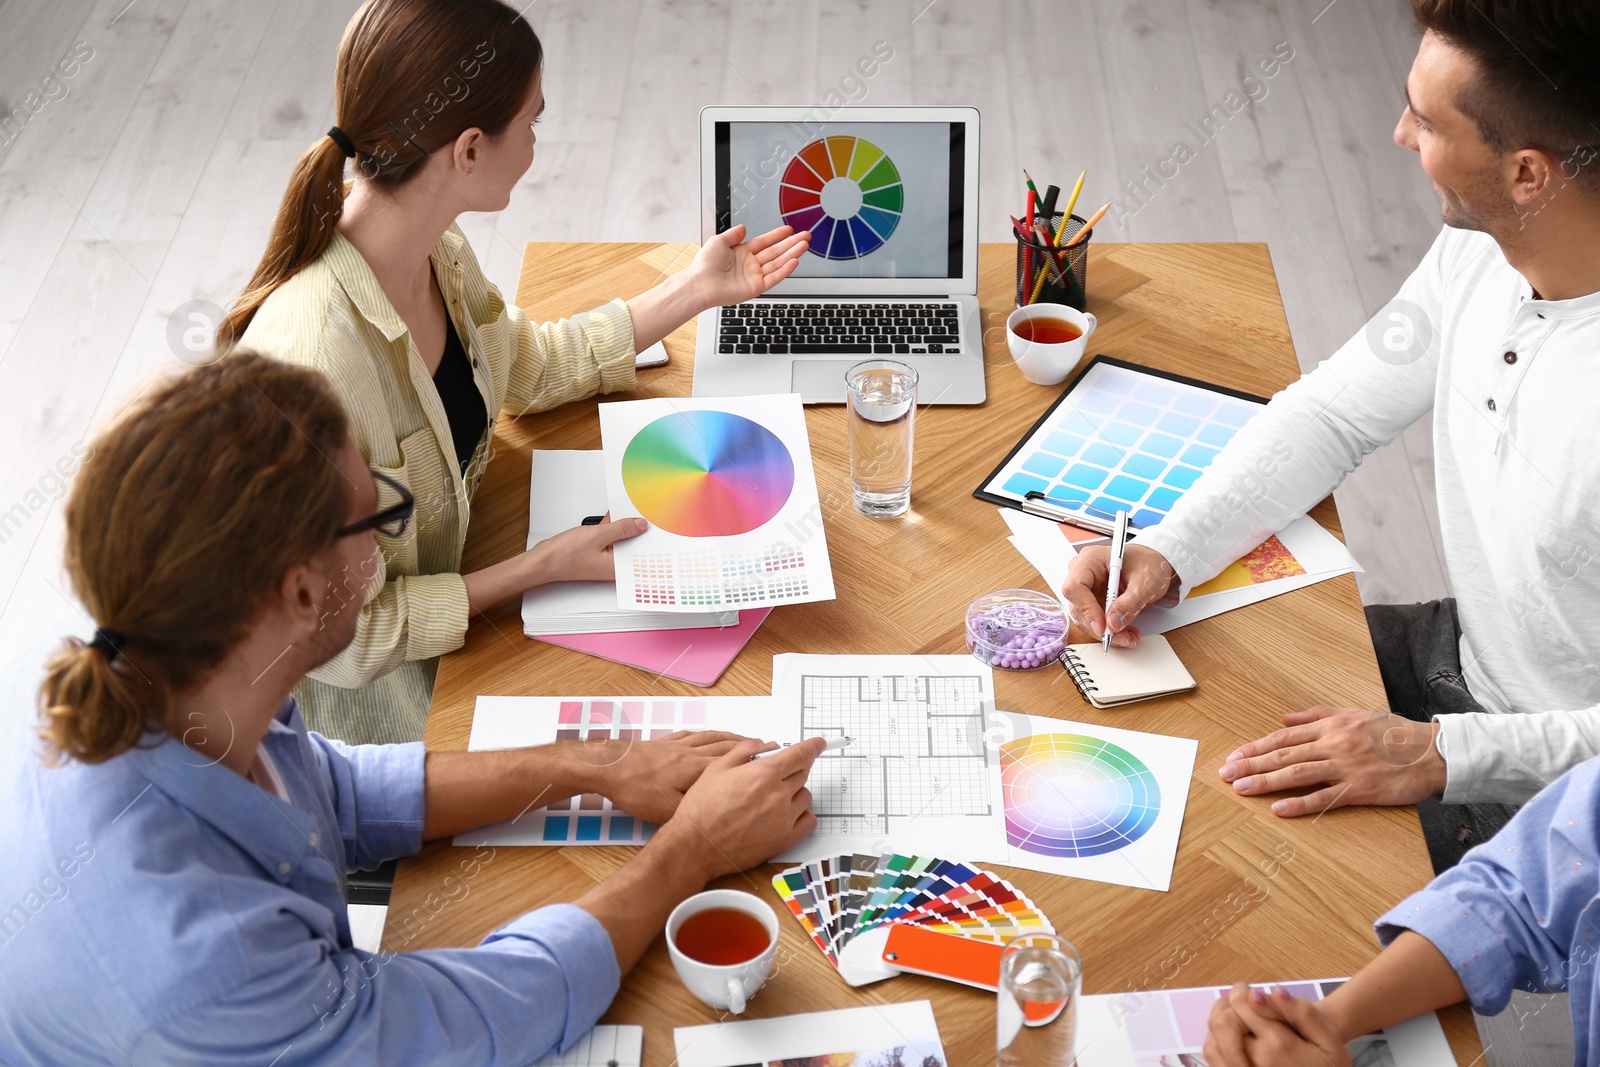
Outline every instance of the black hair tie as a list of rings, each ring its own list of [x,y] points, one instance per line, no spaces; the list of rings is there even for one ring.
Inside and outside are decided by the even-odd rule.
[[[346,134],[335,125],[327,132],[327,136],[333,140],[347,158],[352,158],[357,154],[354,144],[347,134]]]
[[[96,629],[93,639],[89,643],[89,647],[100,651],[110,661],[114,661],[120,653],[122,647],[126,642],[125,634],[113,629],[101,627]]]

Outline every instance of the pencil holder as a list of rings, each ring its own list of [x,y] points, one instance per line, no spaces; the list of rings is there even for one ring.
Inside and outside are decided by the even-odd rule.
[[[1086,304],[1086,271],[1088,247],[1092,237],[1092,231],[1079,245],[1063,252],[1052,252],[1050,246],[1038,240],[1026,241],[1017,236],[1017,253],[1015,306],[1020,307],[1028,303],[1045,302],[1065,304],[1082,311]],[[1086,220],[1074,214],[1067,222],[1060,242],[1065,246],[1082,227]],[[1047,220],[1040,214],[1053,236],[1062,219],[1058,211]],[[1050,268],[1053,257],[1056,270]]]

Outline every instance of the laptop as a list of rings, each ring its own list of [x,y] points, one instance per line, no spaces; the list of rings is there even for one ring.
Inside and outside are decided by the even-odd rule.
[[[838,108],[714,106],[701,111],[702,241],[742,223],[753,236],[786,224],[812,233],[810,247],[791,276],[754,301],[706,310],[699,318],[692,395],[717,396],[796,392],[808,403],[843,403],[847,368],[864,360],[888,357],[918,368],[920,403],[979,404],[985,400],[982,336],[977,298],[979,113],[975,108],[898,107]]]

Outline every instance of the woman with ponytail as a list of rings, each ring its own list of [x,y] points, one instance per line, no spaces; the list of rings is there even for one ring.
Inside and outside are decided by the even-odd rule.
[[[527,21],[499,0],[368,0],[347,27],[336,62],[336,125],[298,162],[260,265],[219,329],[219,347],[238,342],[273,357],[323,371],[343,401],[359,448],[370,466],[415,496],[416,518],[403,536],[379,538],[382,557],[369,602],[347,604],[360,618],[353,644],[304,683],[298,697],[313,728],[358,743],[421,738],[439,655],[461,646],[470,615],[534,586],[558,579],[612,580],[611,543],[643,530],[643,520],[628,518],[564,532],[515,557],[467,575],[459,572],[470,506],[488,458],[488,442],[496,412],[528,413],[634,385],[634,356],[706,308],[753,298],[790,274],[809,236],[783,228],[749,240],[738,226],[706,245],[687,269],[640,295],[550,324],[533,324],[488,281],[454,219],[464,211],[501,211],[534,157],[534,123],[543,109],[541,45]]]

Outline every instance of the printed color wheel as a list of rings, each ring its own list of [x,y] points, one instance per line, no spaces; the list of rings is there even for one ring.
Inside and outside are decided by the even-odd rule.
[[[639,431],[627,445],[621,462],[624,487],[642,516],[656,526],[682,536],[701,537],[742,534],[761,527],[781,510],[794,485],[794,463],[786,447],[771,431],[749,419],[722,411],[697,410],[678,412],[658,418]]]
[[[904,209],[904,190],[901,178],[891,159],[877,146],[859,137],[838,135],[819,139],[801,149],[785,169],[779,191],[779,209],[786,224],[811,233],[809,251],[834,261],[865,257],[883,244],[895,230]]]
[[[1137,757],[1117,746],[1090,736],[1071,734],[1047,734],[1018,739],[1001,747],[1002,782],[1008,843],[1039,855],[1082,858],[1117,851],[1144,835],[1155,822],[1160,806],[1160,791],[1154,775]]]

